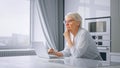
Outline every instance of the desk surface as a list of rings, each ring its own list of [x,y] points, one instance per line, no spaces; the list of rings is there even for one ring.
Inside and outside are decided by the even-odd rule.
[[[0,57],[0,68],[100,68],[98,67],[103,68],[120,68],[120,66],[105,66],[101,67],[101,63],[99,61],[86,59],[77,59],[73,58],[75,59],[71,58],[57,59],[46,59],[40,58],[36,56],[16,56],[14,57]]]

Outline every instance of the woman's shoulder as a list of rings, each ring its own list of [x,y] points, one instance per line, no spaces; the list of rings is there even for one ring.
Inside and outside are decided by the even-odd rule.
[[[86,30],[87,29],[81,28],[78,35],[79,37],[80,38],[85,39],[88,38],[86,39],[91,38],[91,37],[90,33]]]
[[[79,32],[82,33],[90,33],[84,28],[80,28]]]

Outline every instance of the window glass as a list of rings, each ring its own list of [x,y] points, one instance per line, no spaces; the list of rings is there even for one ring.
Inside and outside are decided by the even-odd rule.
[[[28,0],[0,0],[0,49],[12,49],[10,48],[14,49],[23,48],[27,48],[29,46],[30,34],[30,1]]]

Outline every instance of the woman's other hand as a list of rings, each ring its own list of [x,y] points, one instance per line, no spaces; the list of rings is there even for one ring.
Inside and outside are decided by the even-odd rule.
[[[52,48],[51,48],[49,49],[48,50],[48,54],[54,54],[55,52],[56,51]]]

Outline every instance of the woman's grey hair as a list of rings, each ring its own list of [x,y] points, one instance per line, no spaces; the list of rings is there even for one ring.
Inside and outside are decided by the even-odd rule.
[[[70,17],[77,21],[80,21],[80,24],[82,24],[82,18],[79,13],[75,12],[71,12],[67,13],[67,15],[65,17],[65,18]]]

